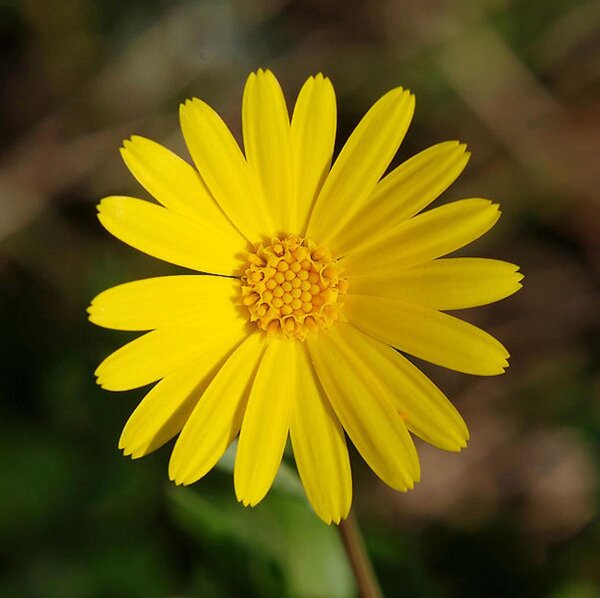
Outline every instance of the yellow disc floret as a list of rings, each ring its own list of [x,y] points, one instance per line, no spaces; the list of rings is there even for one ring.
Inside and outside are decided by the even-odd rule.
[[[308,239],[291,235],[284,238],[273,237],[270,244],[258,244],[247,259],[248,265],[242,278],[242,301],[249,311],[251,321],[269,333],[280,333],[303,340],[308,332],[314,332],[323,327],[327,327],[338,318],[342,304],[338,298],[347,291],[347,281],[340,277],[341,266],[326,247],[317,245]]]

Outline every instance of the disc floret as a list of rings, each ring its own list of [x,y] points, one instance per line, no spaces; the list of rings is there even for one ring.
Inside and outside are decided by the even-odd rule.
[[[258,244],[248,256],[246,269],[242,278],[242,301],[249,311],[250,319],[261,329],[272,334],[282,334],[304,340],[307,334],[331,325],[339,316],[342,305],[339,297],[347,292],[347,281],[341,277],[341,266],[328,249],[307,239],[293,235],[285,237],[273,237],[269,244]]]

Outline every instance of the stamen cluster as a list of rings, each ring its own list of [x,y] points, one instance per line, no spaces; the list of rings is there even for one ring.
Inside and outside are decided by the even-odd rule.
[[[347,281],[340,277],[341,268],[328,249],[298,236],[291,235],[284,238],[274,237],[269,244],[259,244],[248,257],[248,265],[242,278],[242,302],[248,308],[250,320],[269,333],[281,333],[304,341],[308,332],[315,332],[320,328],[329,326],[338,318],[342,305],[338,298],[347,292]]]

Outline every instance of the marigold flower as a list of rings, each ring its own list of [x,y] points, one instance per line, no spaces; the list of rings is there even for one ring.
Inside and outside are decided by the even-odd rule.
[[[248,77],[242,104],[244,155],[222,119],[204,102],[195,98],[180,107],[181,128],[196,169],[159,144],[136,135],[123,143],[122,157],[135,178],[162,205],[124,196],[105,197],[99,205],[99,220],[111,234],[144,253],[200,273],[147,279],[119,285],[98,295],[89,307],[90,321],[107,328],[147,332],[107,357],[95,372],[101,387],[118,392],[157,382],[127,421],[118,446],[127,454],[138,459],[178,435],[169,465],[169,477],[178,484],[193,484],[211,470],[239,434],[234,474],[235,494],[244,505],[256,505],[268,492],[280,464],[289,433],[297,467],[311,505],[324,522],[338,522],[349,513],[353,488],[345,433],[374,472],[387,484],[400,492],[412,488],[421,474],[411,433],[444,450],[458,451],[467,445],[468,431],[463,419],[441,391],[400,352],[464,373],[492,376],[503,372],[510,354],[487,332],[443,312],[486,304],[503,298],[520,289],[518,267],[501,261],[477,258],[442,258],[486,233],[499,219],[498,205],[480,197],[461,200],[420,213],[460,175],[470,157],[464,144],[449,140],[424,150],[383,177],[407,130],[414,111],[414,96],[400,87],[387,92],[363,117],[330,169],[336,129],[336,100],[331,82],[320,74],[309,78],[301,89],[290,121],[282,91],[272,72],[259,70]]]

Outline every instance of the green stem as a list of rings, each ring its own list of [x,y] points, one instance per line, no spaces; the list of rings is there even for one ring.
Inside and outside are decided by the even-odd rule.
[[[356,519],[351,512],[347,519],[340,522],[338,527],[346,553],[354,574],[361,598],[384,598],[374,573],[372,565],[365,549],[361,533]]]

